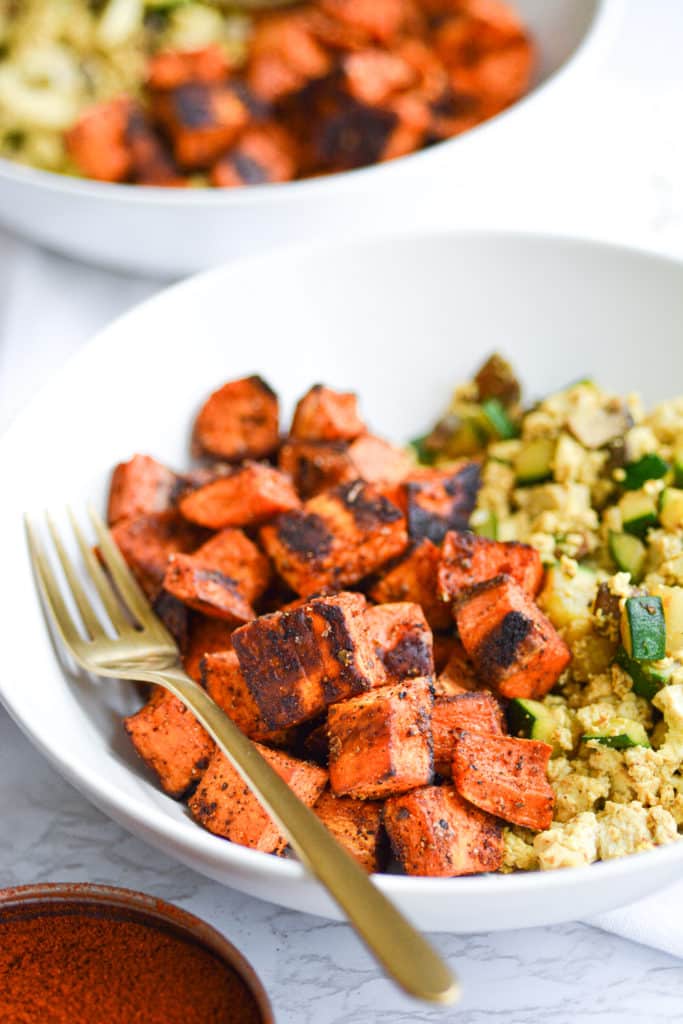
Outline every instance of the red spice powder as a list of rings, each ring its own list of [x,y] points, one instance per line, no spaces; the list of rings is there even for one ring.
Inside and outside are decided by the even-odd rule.
[[[240,977],[214,953],[179,930],[157,922],[137,920],[135,914],[96,907],[38,907],[0,908],[0,1021],[4,1024],[211,1024],[260,1024],[262,1018],[254,998]]]

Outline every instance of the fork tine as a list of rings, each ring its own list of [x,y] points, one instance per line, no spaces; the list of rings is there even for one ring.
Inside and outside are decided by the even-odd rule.
[[[58,530],[51,516],[46,516],[49,531],[58,557],[84,625],[89,635],[92,640],[106,636],[105,631],[81,582],[63,543]]]
[[[140,625],[152,627],[157,620],[146,597],[133,576],[117,546],[103,522],[93,508],[89,506],[88,510],[91,521],[97,535],[100,551],[109,572],[121,596],[128,608]]]
[[[131,630],[131,624],[123,613],[119,602],[108,579],[84,534],[72,510],[68,510],[70,522],[88,573],[97,590],[108,615],[116,630],[121,634]]]
[[[70,612],[62,596],[60,589],[42,545],[31,521],[26,516],[25,524],[30,555],[35,569],[41,593],[62,638],[67,647],[74,653],[74,648],[82,644],[83,640],[77,629]]]

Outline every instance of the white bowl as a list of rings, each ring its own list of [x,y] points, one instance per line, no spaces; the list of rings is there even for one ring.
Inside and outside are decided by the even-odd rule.
[[[431,205],[435,181],[447,182],[456,196],[459,184],[485,164],[495,165],[516,142],[517,128],[544,108],[546,117],[553,116],[562,88],[575,83],[579,70],[588,66],[600,54],[618,19],[622,0],[515,0],[538,45],[541,61],[531,94],[504,113],[461,136],[391,163],[308,181],[225,190],[175,190],[100,184],[38,171],[0,160],[0,223],[45,246],[85,260],[163,277],[185,274],[284,243],[334,240],[355,230],[392,230],[396,222],[413,226],[432,216]]]
[[[0,537],[2,653],[0,660],[0,698],[27,735],[63,775],[112,818],[157,847],[215,880],[286,906],[334,918],[338,912],[299,864],[242,848],[207,833],[191,821],[184,807],[164,795],[133,753],[119,718],[140,703],[130,685],[94,680],[60,671],[35,594],[23,534],[22,513],[71,505],[83,515],[87,500],[103,507],[111,465],[137,451],[152,453],[178,468],[187,463],[189,427],[197,403],[222,380],[254,371],[262,372],[283,397],[285,423],[295,399],[316,379],[359,391],[369,424],[392,438],[405,439],[424,430],[445,403],[454,384],[466,378],[494,347],[504,351],[519,369],[530,399],[588,374],[617,390],[641,389],[647,402],[672,395],[683,383],[683,264],[660,257],[595,243],[536,236],[464,233],[390,238],[326,248],[301,247],[208,272],[152,299],[107,328],[50,382],[0,440]],[[683,844],[579,870],[444,880],[381,875],[377,883],[426,929],[462,932],[538,925],[592,915],[642,897],[681,874]]]

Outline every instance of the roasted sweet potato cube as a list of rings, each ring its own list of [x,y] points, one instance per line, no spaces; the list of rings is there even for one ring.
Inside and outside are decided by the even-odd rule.
[[[202,779],[188,803],[189,810],[195,820],[208,830],[241,845],[269,853],[282,853],[287,843],[286,838],[221,751],[217,748]],[[327,772],[318,766],[256,743],[257,749],[302,801],[310,807],[316,802],[327,783]]]
[[[231,650],[231,635],[235,624],[222,620],[191,613],[187,647],[182,656],[183,666],[188,675],[197,682],[201,682],[201,662],[205,655],[227,650]]]
[[[453,652],[455,645],[459,643],[456,636],[455,636],[454,628],[448,631],[434,631],[433,636],[433,645],[435,672],[439,673],[444,670]]]
[[[365,431],[365,426],[358,413],[356,394],[337,392],[320,384],[314,386],[298,401],[291,427],[291,436],[298,439],[310,441],[345,441],[353,440]]]
[[[454,785],[460,795],[481,809],[512,823],[538,830],[549,828],[553,818],[554,792],[547,778],[547,768],[553,747],[540,741],[508,737],[469,730],[456,732],[452,769]]]
[[[188,180],[181,175],[166,139],[160,135],[151,119],[141,110],[135,108],[130,115],[127,132],[127,139],[131,156],[131,174],[133,182],[140,185],[167,187],[182,187],[188,185]]]
[[[432,738],[430,721],[433,698],[429,679],[417,679],[409,682],[388,685],[332,705],[328,710],[329,758],[330,781],[333,793],[338,796],[350,796],[360,799],[377,799],[431,783],[433,776]]]
[[[302,596],[326,590],[337,590],[357,582],[403,551],[407,542],[404,519],[399,509],[384,497],[374,485],[353,481],[316,496],[305,503],[302,509],[285,513],[261,530],[261,539],[278,572],[291,588]]]
[[[448,877],[497,871],[503,861],[503,843],[502,830],[497,820],[461,798],[452,786],[429,786],[398,796],[391,797],[384,803],[383,818],[394,855],[407,875],[435,877]]]
[[[507,575],[514,579],[522,589],[532,597],[538,593],[543,579],[543,567],[539,552],[530,545],[514,542],[497,542],[466,531],[449,531],[444,539],[438,575],[439,592],[443,600],[452,601],[466,588],[500,575]]]
[[[276,730],[307,721],[323,711],[332,702],[371,689],[383,674],[383,667],[373,653],[364,619],[365,600],[361,595],[342,593],[334,596],[314,599],[298,608],[262,616],[235,631],[232,640],[248,688],[268,729]]]
[[[175,798],[181,798],[194,788],[206,769],[215,748],[213,741],[191,713],[178,698],[157,686],[149,702],[138,712],[124,719],[124,725],[139,755],[157,775],[164,791]]]
[[[265,125],[250,129],[243,133],[233,148],[219,159],[211,170],[211,181],[214,186],[223,188],[291,181],[297,173],[296,148],[293,141],[284,130],[275,125]]]
[[[414,540],[429,539],[439,546],[449,530],[466,530],[473,510],[475,506],[481,478],[481,468],[479,462],[467,462],[456,467],[442,470],[420,469],[403,483],[406,504],[409,535]]]
[[[502,707],[494,695],[485,690],[435,698],[432,713],[432,730],[435,770],[442,775],[450,777],[457,734],[462,730],[501,735],[506,732]]]
[[[435,630],[445,629],[453,625],[453,620],[449,605],[440,600],[437,591],[437,573],[440,560],[440,550],[432,541],[425,539],[411,547],[398,561],[394,562],[383,571],[381,577],[370,590],[370,595],[377,603],[386,603],[408,601],[420,604],[431,627]]]
[[[149,61],[147,71],[147,84],[151,89],[165,91],[192,82],[208,84],[221,82],[226,79],[230,71],[230,66],[224,48],[216,43],[202,48],[182,51],[174,50],[164,50],[154,55]]]
[[[356,800],[348,797],[337,797],[328,790],[322,794],[312,809],[341,845],[370,873],[380,870],[384,865],[386,858],[386,847],[382,823],[382,806],[380,802]]]
[[[290,476],[302,498],[307,499],[340,484],[353,480],[360,476],[349,458],[347,441],[324,442],[299,440],[294,438],[288,438],[281,446],[278,457],[279,468]]]
[[[164,589],[189,606],[207,615],[232,621],[248,621],[256,616],[251,603],[265,591],[270,578],[270,567],[267,559],[254,543],[239,529],[225,529],[202,546],[192,555],[174,555],[170,557],[164,580]]]
[[[186,654],[188,649],[191,625],[191,611],[186,605],[173,595],[161,588],[153,602],[153,610],[174,639],[182,657]]]
[[[261,717],[257,706],[247,686],[239,666],[237,656],[233,650],[226,650],[221,652],[207,653],[201,661],[201,681],[210,696],[226,713],[244,733],[252,738],[265,740],[270,743],[270,734]]]
[[[113,472],[110,487],[107,518],[111,527],[121,520],[167,510],[172,506],[174,495],[177,490],[180,478],[172,471],[148,455],[135,455],[127,462],[117,465]]]
[[[510,576],[500,576],[466,590],[456,602],[455,615],[460,638],[480,680],[506,698],[536,698],[544,696],[555,684],[571,659],[571,652],[552,624],[529,597]]]
[[[344,78],[344,88],[355,100],[368,105],[383,105],[394,93],[408,88],[415,83],[416,75],[409,63],[398,54],[377,48],[368,48],[345,55],[342,61],[342,67]]]
[[[188,170],[208,168],[231,146],[248,123],[249,114],[246,106],[235,90],[227,83],[189,82],[168,91],[154,94],[152,107],[155,117],[161,122],[171,140],[175,158],[181,167]]]
[[[348,456],[355,469],[355,476],[370,483],[393,484],[403,480],[410,471],[413,465],[411,458],[405,451],[374,435],[364,434],[349,444]]]
[[[229,461],[264,458],[272,454],[278,446],[278,400],[271,388],[258,376],[228,382],[210,396],[198,414],[193,431],[193,449],[195,454],[211,456]]]
[[[313,35],[307,12],[289,12],[285,14],[271,14],[261,18],[256,22],[250,41],[247,74],[248,85],[255,95],[268,103],[279,101],[291,94],[303,90],[308,83],[327,75],[331,67],[331,56]]]
[[[387,45],[414,26],[416,17],[415,6],[408,0],[320,0],[320,10],[332,18],[357,30],[368,42],[373,41]]]
[[[364,615],[370,639],[379,658],[383,662],[387,675],[387,682],[399,682],[405,679],[434,675],[432,632],[419,605],[409,602],[400,602],[369,607]]]
[[[170,555],[187,553],[196,549],[206,537],[205,532],[184,520],[179,514],[173,511],[151,513],[121,521],[112,528],[112,536],[139,583],[149,598],[154,599],[162,586]]]
[[[449,659],[438,675],[435,685],[435,694],[442,696],[451,696],[456,694],[480,689],[482,685],[477,678],[473,666],[459,640],[455,637],[452,641]]]
[[[248,462],[232,473],[214,480],[185,496],[180,502],[180,511],[188,520],[212,529],[222,529],[229,526],[250,526],[267,520],[282,512],[300,507],[299,498],[289,477],[270,466],[253,462]]]
[[[132,155],[127,136],[129,120],[134,104],[128,97],[118,97],[88,108],[66,135],[66,147],[72,159],[86,177],[109,182],[120,182],[127,180],[132,168]]]

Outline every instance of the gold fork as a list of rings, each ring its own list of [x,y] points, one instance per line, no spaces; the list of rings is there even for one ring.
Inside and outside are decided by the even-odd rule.
[[[338,903],[361,938],[390,975],[410,994],[431,1002],[449,1004],[459,997],[458,982],[446,964],[393,904],[376,887],[366,873],[336,841],[315,814],[304,805],[233,722],[181,668],[176,643],[151,608],[105,525],[93,510],[89,510],[106,574],[72,512],[69,516],[87,574],[98,593],[116,638],[109,636],[51,517],[47,517],[48,528],[85,635],[74,620],[34,525],[26,518],[28,544],[40,593],[67,650],[81,667],[95,675],[155,683],[170,691],[187,706],[219,746],[284,833],[301,860]]]

